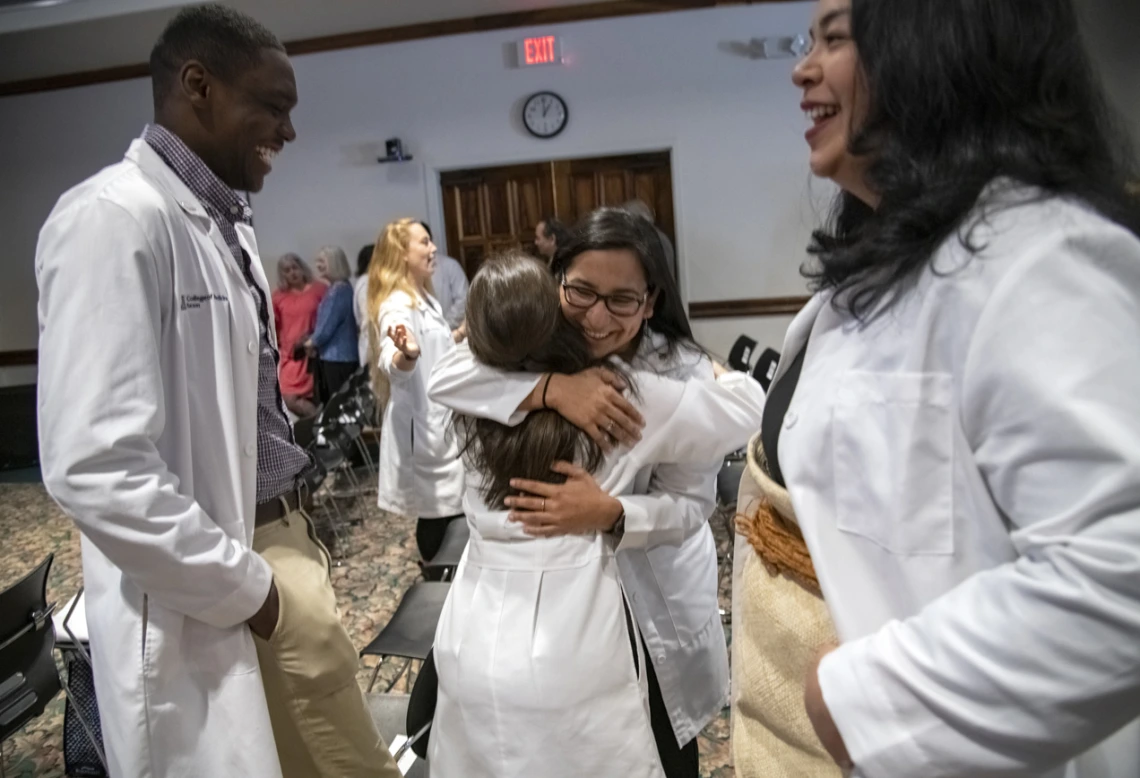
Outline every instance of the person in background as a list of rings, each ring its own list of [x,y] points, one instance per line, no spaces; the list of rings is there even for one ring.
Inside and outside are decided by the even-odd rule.
[[[367,309],[368,272],[374,250],[374,244],[367,244],[359,250],[357,258],[357,277],[353,283],[353,313],[358,333],[358,357],[360,366],[365,366],[369,364],[369,352],[371,321],[368,316]]]
[[[625,210],[646,220],[653,225],[661,244],[669,266],[676,278],[677,275],[676,253],[673,243],[665,233],[655,222],[655,213],[651,206],[643,200],[636,198],[628,201],[621,206]]]
[[[565,245],[567,240],[567,228],[556,218],[549,216],[539,221],[535,227],[535,246],[538,253],[548,264],[552,262],[558,248]]]
[[[437,253],[435,259],[435,267],[432,280],[434,295],[442,307],[445,317],[453,331],[454,339],[458,342],[463,338],[463,325],[468,287],[468,280],[462,265],[455,258]],[[430,226],[421,220],[421,225],[427,233],[430,240],[433,240]]]
[[[1127,778],[1140,775],[1140,324],[1140,211],[1124,190],[1136,165],[1118,136],[1082,41],[1072,0],[957,0],[927,4],[906,0],[820,0],[814,10],[811,51],[793,70],[809,125],[806,137],[811,170],[839,186],[833,218],[813,235],[806,272],[818,290],[788,331],[760,430],[772,476],[785,484],[841,645],[807,665],[803,705],[818,737],[837,764],[861,778],[1015,776],[1042,778]],[[770,629],[763,621],[736,627],[757,631]]]
[[[351,273],[345,253],[340,247],[326,246],[319,250],[315,263],[317,274],[330,285],[319,307],[316,325],[311,336],[302,344],[306,351],[319,357],[319,377],[322,402],[326,402],[359,368],[357,328],[353,312],[353,288],[350,281]]]
[[[385,385],[376,387],[377,399],[388,397],[384,408],[379,457],[378,507],[396,515],[417,518],[415,540],[423,562],[429,561],[440,550],[449,521],[462,517],[463,471],[454,437],[448,432],[448,409],[428,399],[426,389],[429,374],[438,360],[456,347],[453,332],[438,302],[431,293],[436,249],[426,229],[416,220],[400,219],[387,224],[379,236],[369,273],[369,313],[380,333],[378,375]]]
[[[290,253],[282,256],[277,263],[277,289],[273,292],[272,299],[279,354],[278,376],[283,399],[288,410],[297,417],[304,418],[317,413],[317,406],[314,402],[315,382],[307,356],[301,351],[294,357],[295,346],[310,335],[315,327],[319,305],[326,291],[325,285],[314,281],[312,271],[298,255]]]
[[[260,263],[249,207],[237,192],[260,192],[277,156],[297,136],[289,117],[298,100],[294,74],[282,43],[257,21],[223,5],[184,7],[164,28],[149,57],[155,119],[131,145],[125,158],[62,195],[41,231],[35,260],[39,291],[39,436],[45,487],[80,529],[87,621],[108,773],[116,778],[283,778],[395,778],[399,773],[374,725],[356,680],[359,658],[336,611],[326,550],[315,540],[304,483],[312,461],[295,443],[279,390],[269,287]]]

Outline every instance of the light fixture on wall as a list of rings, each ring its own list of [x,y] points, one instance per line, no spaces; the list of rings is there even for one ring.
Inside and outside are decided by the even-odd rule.
[[[12,10],[23,10],[58,5],[70,2],[73,0],[0,0],[0,12]]]
[[[386,156],[378,158],[378,162],[382,163],[410,161],[414,158],[409,154],[405,154],[401,140],[397,137],[386,140],[385,145]]]
[[[810,42],[804,34],[793,36],[754,38],[746,42],[740,41],[724,41],[718,44],[718,49],[730,54],[756,60],[786,59],[804,57],[810,48]]]

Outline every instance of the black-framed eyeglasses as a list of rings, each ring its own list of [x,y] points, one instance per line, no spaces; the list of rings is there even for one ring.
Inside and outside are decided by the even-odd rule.
[[[601,300],[610,313],[620,316],[628,316],[638,313],[651,293],[648,289],[643,295],[636,295],[625,292],[620,292],[608,295],[601,294],[586,287],[569,284],[563,275],[561,283],[566,301],[570,306],[581,309],[588,309]]]

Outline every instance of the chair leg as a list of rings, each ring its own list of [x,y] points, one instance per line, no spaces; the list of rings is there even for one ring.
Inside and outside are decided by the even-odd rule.
[[[381,667],[383,663],[383,657],[380,658],[375,667],[369,684],[367,688],[367,693],[371,693],[376,681]]]
[[[395,676],[390,684],[386,687],[385,693],[390,693],[391,691],[411,665],[411,659],[407,659],[396,676]]]
[[[361,438],[356,438],[354,441],[364,460],[367,468],[374,480],[378,477],[376,466],[366,445]]]

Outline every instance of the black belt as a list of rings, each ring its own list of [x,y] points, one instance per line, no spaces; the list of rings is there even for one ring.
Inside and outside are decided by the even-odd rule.
[[[280,496],[256,506],[255,517],[255,526],[261,526],[280,519],[299,509],[308,510],[311,506],[311,496],[307,487],[303,486],[298,489],[292,490]]]

